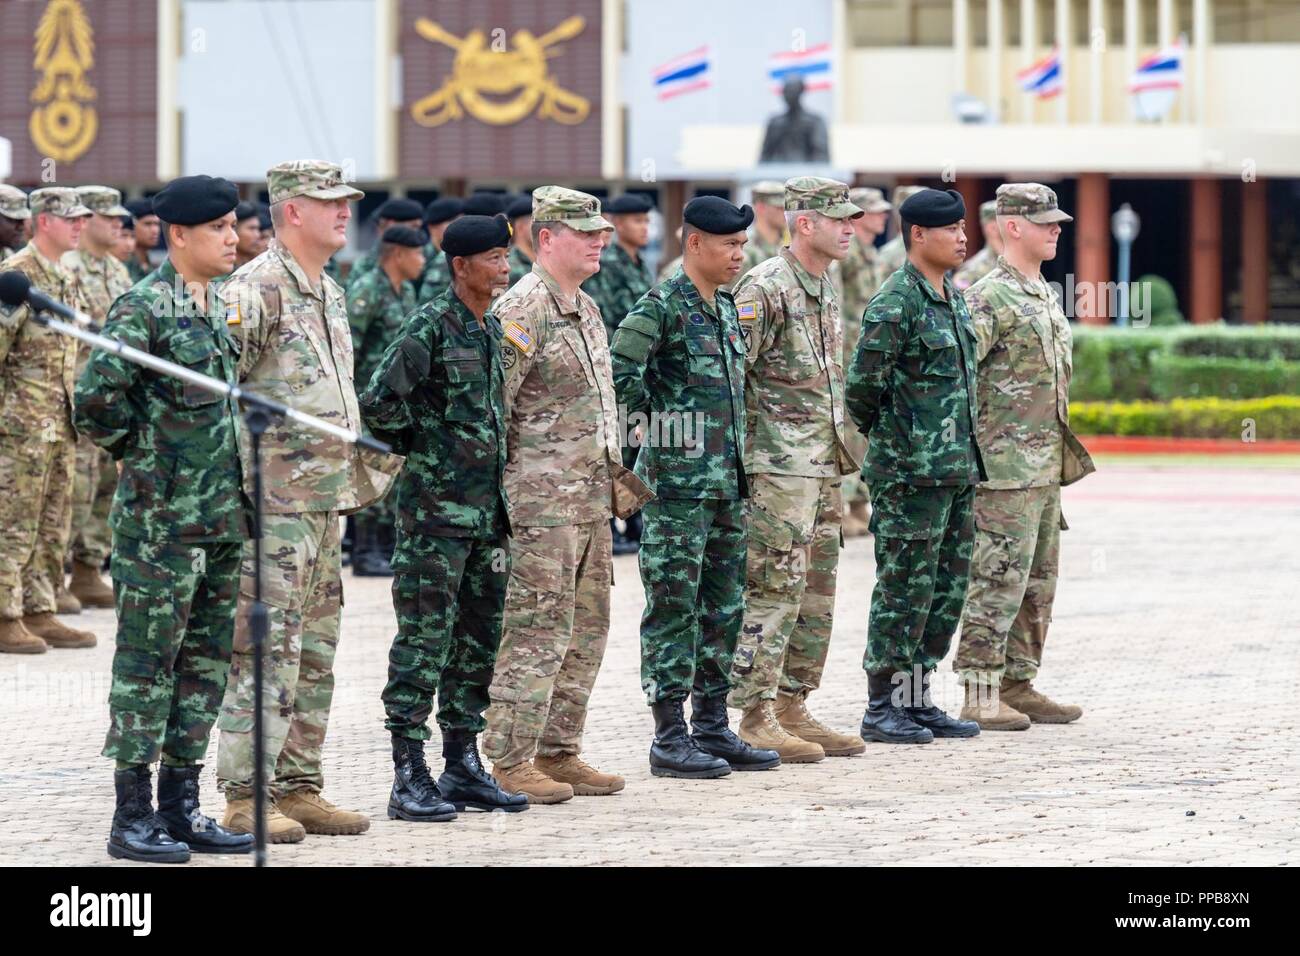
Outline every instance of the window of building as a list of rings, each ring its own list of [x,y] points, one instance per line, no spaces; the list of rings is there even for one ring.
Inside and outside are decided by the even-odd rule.
[[[950,46],[953,38],[951,0],[847,0],[847,22],[853,45],[860,47],[903,46]]]
[[[1292,0],[1217,0],[1211,5],[1215,43],[1300,43],[1300,4]]]

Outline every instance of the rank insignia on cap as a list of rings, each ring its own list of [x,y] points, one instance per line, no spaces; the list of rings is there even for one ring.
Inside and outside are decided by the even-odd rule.
[[[751,302],[738,305],[737,310],[739,320],[743,322],[751,322],[757,320],[757,308],[755,303]]]
[[[227,304],[226,311],[226,321],[228,326],[241,325],[241,316],[238,303]]]
[[[504,337],[512,343],[525,354],[529,354],[533,346],[533,341],[524,328],[516,322],[510,322],[504,328]]]

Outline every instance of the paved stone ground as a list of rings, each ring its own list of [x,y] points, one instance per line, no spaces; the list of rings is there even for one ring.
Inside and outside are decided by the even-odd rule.
[[[595,691],[586,744],[588,760],[629,778],[625,793],[507,814],[466,814],[451,824],[390,823],[384,813],[391,772],[379,698],[394,623],[386,583],[349,579],[334,714],[326,751],[327,795],[373,816],[364,837],[310,837],[301,845],[270,848],[272,865],[415,864],[949,863],[1076,864],[1281,864],[1300,861],[1300,721],[1292,697],[1300,683],[1300,618],[1295,551],[1300,538],[1300,470],[1256,464],[1165,466],[1109,459],[1099,474],[1066,491],[1063,578],[1041,687],[1086,709],[1080,723],[913,748],[872,744],[865,755],[697,783],[651,778],[645,758],[653,725],[638,689],[638,622],[642,601],[634,558],[618,559],[610,651]],[[103,741],[113,632],[112,612],[98,611],[73,620],[99,633],[98,648],[0,660],[0,863],[102,864],[112,801],[111,767],[97,754]],[[857,728],[867,687],[860,665],[873,572],[870,539],[850,540],[841,567],[837,621],[825,687],[812,700],[819,716],[843,729]],[[944,664],[940,704],[959,707],[951,671]],[[218,816],[222,805],[207,769],[206,804]],[[247,865],[247,859],[195,858],[201,865]]]

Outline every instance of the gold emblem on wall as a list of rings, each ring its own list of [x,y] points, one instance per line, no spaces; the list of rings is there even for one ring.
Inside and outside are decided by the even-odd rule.
[[[559,52],[547,49],[554,44],[578,36],[586,26],[584,18],[574,15],[538,38],[525,28],[515,32],[509,45],[499,50],[489,46],[484,31],[475,29],[463,38],[456,37],[423,16],[414,23],[417,34],[431,42],[444,44],[456,51],[451,76],[434,92],[416,102],[411,109],[411,117],[421,126],[433,127],[469,115],[492,126],[513,124],[532,114],[567,125],[580,124],[590,113],[590,101],[560,87],[551,75],[545,60]]]
[[[29,129],[33,143],[42,154],[61,162],[72,162],[84,154],[93,143],[97,132],[97,112],[91,104],[97,97],[96,90],[87,82],[86,74],[93,66],[94,41],[92,27],[79,0],[51,0],[37,25],[34,48],[34,68],[41,78],[30,98],[37,105],[30,116]]]

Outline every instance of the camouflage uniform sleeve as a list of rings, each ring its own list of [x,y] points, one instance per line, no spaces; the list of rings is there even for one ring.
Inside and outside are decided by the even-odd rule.
[[[548,322],[546,315],[536,308],[528,305],[526,299],[516,299],[494,313],[501,325],[503,332],[501,343],[502,361],[505,374],[504,402],[507,420],[511,415],[511,410],[518,392],[534,365],[540,350],[544,347]]]
[[[256,366],[267,348],[279,323],[278,290],[269,293],[275,301],[271,304],[253,281],[236,280],[227,283],[223,290],[223,296],[229,307],[232,303],[238,307],[233,320],[228,312],[228,330],[239,353],[238,364],[238,377],[242,382]]]
[[[436,321],[430,321],[422,312],[406,323],[401,334],[385,351],[367,387],[358,399],[359,408],[365,425],[375,437],[390,444],[396,453],[403,454],[409,449],[409,435],[416,422],[407,401],[430,376],[433,353],[437,347],[435,340],[441,333]]]
[[[613,376],[617,402],[631,411],[643,411],[649,407],[649,393],[645,384],[645,374],[649,362],[657,352],[662,341],[664,312],[658,293],[652,290],[640,299],[619,325],[610,348],[613,367]]]
[[[863,324],[853,363],[847,377],[845,392],[846,409],[863,434],[869,434],[876,420],[889,379],[907,339],[907,327],[903,297],[891,292],[873,297],[863,316]]]
[[[28,314],[28,307],[24,305],[13,307],[0,304],[0,365],[5,362]]]
[[[96,349],[92,353],[76,384],[74,396],[74,425],[79,432],[110,452],[115,459],[120,459],[123,445],[135,426],[125,394],[139,379],[143,367],[111,352]],[[153,331],[149,304],[129,293],[115,302],[106,319],[103,334],[142,351],[152,352]]]
[[[965,299],[977,341],[977,362],[982,362],[997,342],[1001,332],[998,319],[998,311],[977,285],[964,294]]]
[[[376,298],[373,294],[372,284],[366,281],[360,281],[347,290],[345,304],[351,335],[354,355],[359,355],[366,333],[374,318]]]
[[[767,289],[760,283],[746,276],[733,292],[740,324],[747,345],[746,370],[752,368],[760,354],[771,347],[784,326],[784,311],[777,303],[773,303]]]

